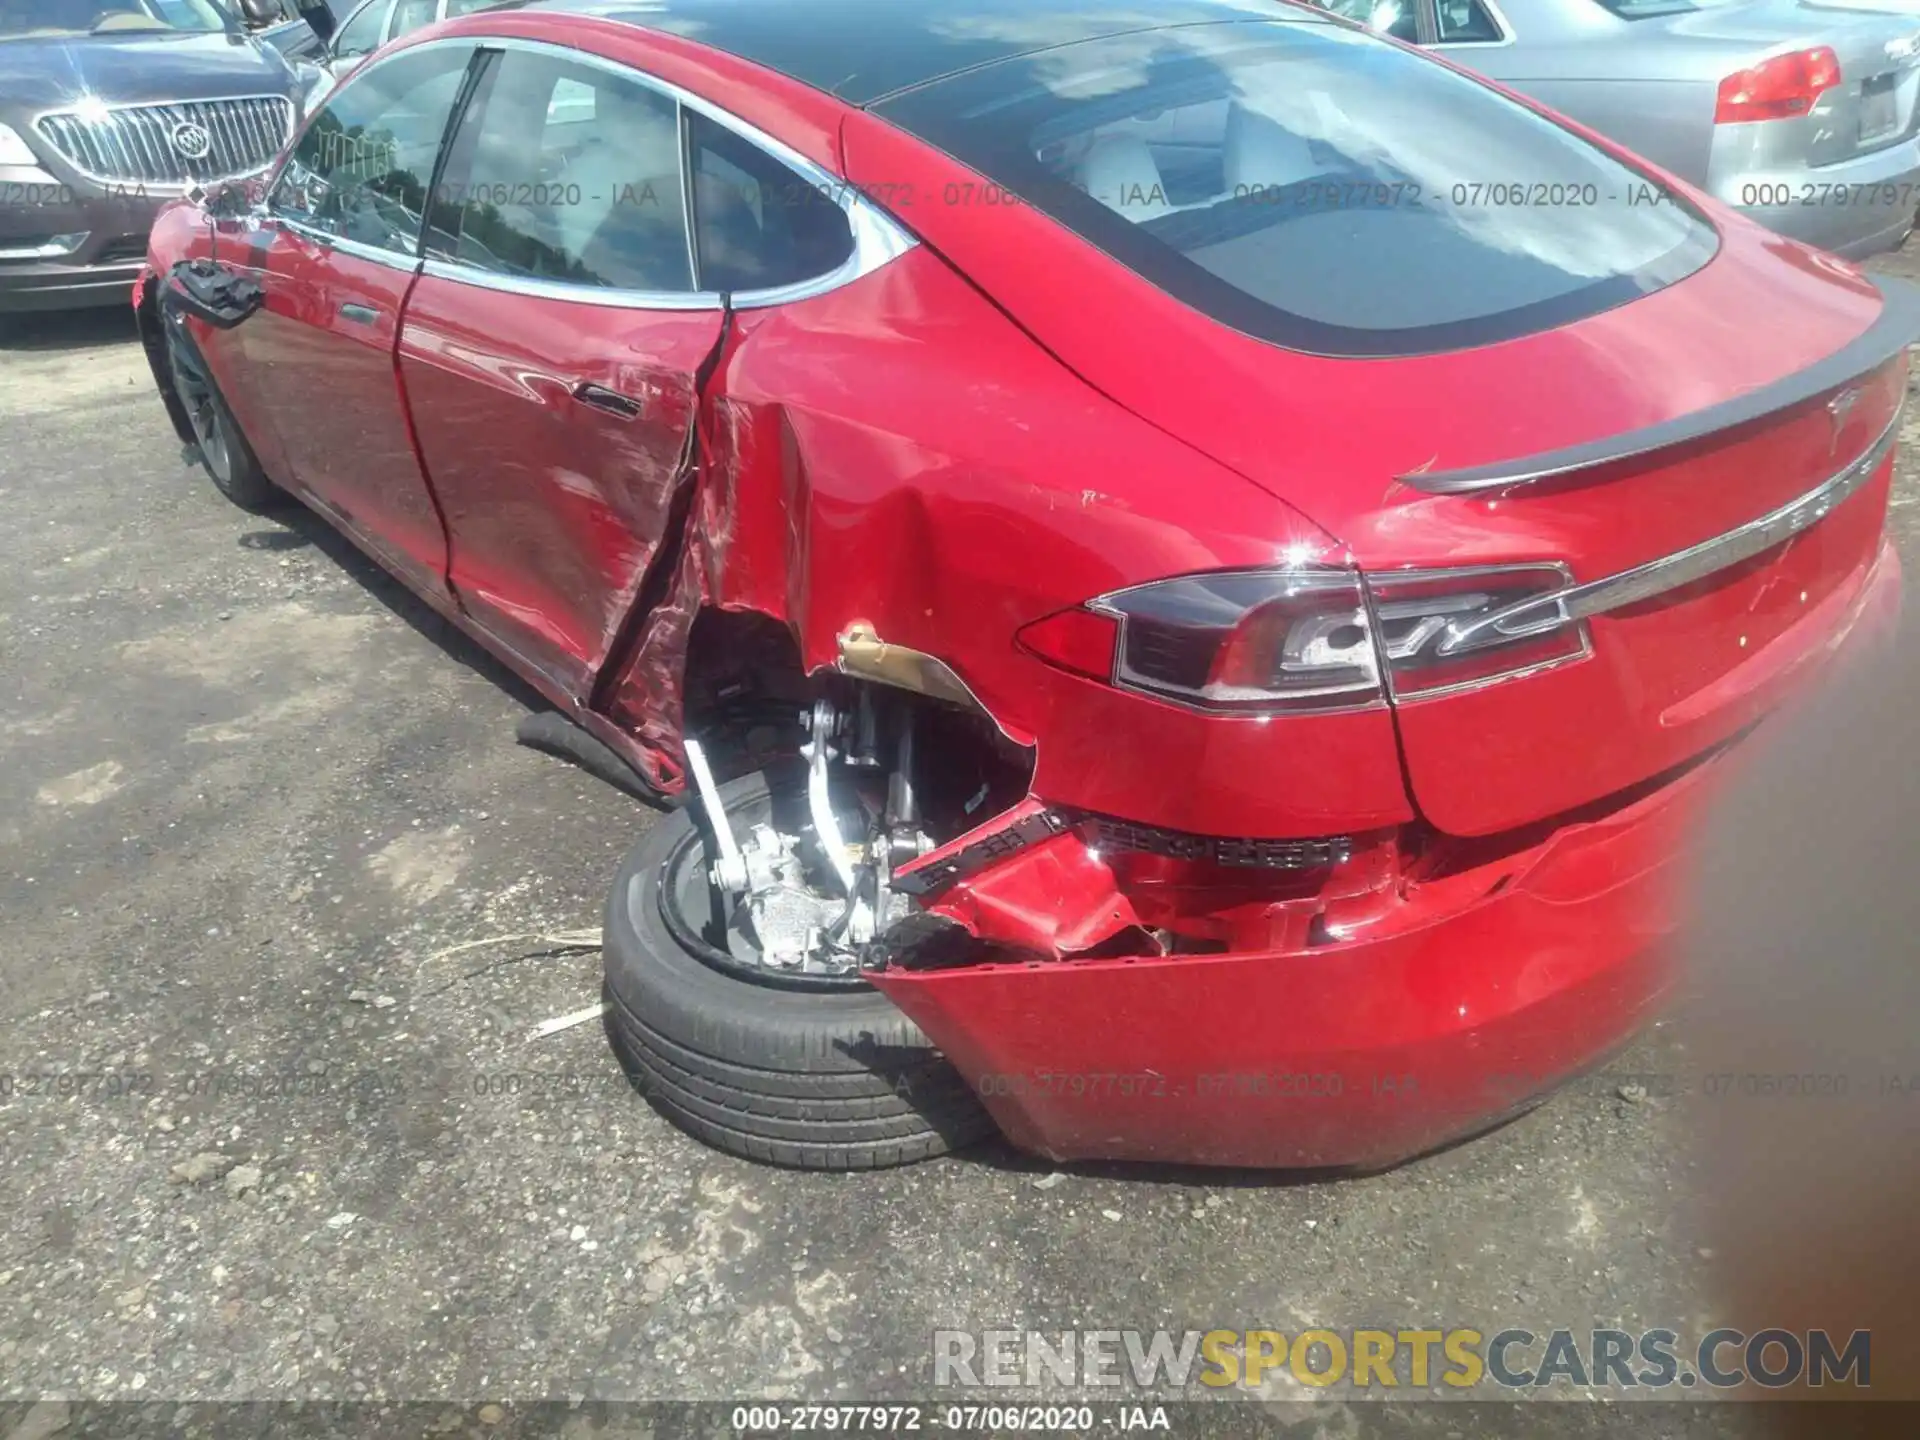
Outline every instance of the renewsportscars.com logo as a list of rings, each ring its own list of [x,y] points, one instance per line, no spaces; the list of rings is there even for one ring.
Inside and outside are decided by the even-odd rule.
[[[1518,1390],[1555,1385],[1612,1390],[1812,1386],[1871,1387],[1871,1331],[1855,1330],[1837,1345],[1827,1331],[1713,1329],[1689,1346],[1672,1330],[1558,1329],[1542,1334],[1518,1327],[1492,1331],[1457,1328],[1256,1330],[934,1331],[932,1338],[936,1387],[1185,1389],[1191,1386],[1252,1389],[1285,1378],[1315,1388],[1342,1386],[1358,1391],[1496,1386]]]

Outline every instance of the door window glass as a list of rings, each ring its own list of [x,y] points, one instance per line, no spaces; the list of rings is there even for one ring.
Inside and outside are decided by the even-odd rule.
[[[398,0],[387,38],[392,39],[405,35],[430,23],[436,18],[437,0]]]
[[[853,240],[846,212],[816,183],[809,181],[738,134],[703,116],[688,114],[700,287],[704,290],[741,292],[786,286],[827,274],[852,254]]]
[[[1503,37],[1500,27],[1480,0],[1437,0],[1438,43],[1446,44],[1499,42]]]
[[[493,65],[457,137],[444,206],[436,213],[430,254],[490,272],[598,288],[681,293],[694,289],[683,202],[677,104],[656,90],[605,69],[538,52],[508,49]]]
[[[354,59],[369,53],[380,43],[385,20],[394,0],[370,0],[351,14],[334,38],[333,55],[340,60]]]
[[[276,181],[268,201],[271,212],[331,235],[404,255],[417,255],[424,203],[438,150],[473,47],[438,46],[397,55],[358,73],[328,99],[303,134]]]

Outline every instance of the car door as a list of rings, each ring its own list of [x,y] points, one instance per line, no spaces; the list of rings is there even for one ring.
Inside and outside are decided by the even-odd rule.
[[[681,119],[677,100],[634,72],[575,52],[496,42],[452,147],[428,241],[427,265],[408,306],[398,352],[421,452],[446,516],[453,588],[473,621],[519,658],[551,694],[579,699],[608,654],[667,528],[670,499],[688,457],[698,405],[696,374],[721,341],[724,319],[718,295],[696,285],[681,163]]]
[[[308,125],[267,193],[265,226],[256,233],[250,266],[265,290],[265,305],[234,335],[253,414],[272,424],[286,475],[278,476],[404,579],[429,594],[445,591],[446,536],[415,451],[393,363],[402,308],[419,268],[424,195],[475,45],[466,41],[416,47],[371,61],[332,95]]]

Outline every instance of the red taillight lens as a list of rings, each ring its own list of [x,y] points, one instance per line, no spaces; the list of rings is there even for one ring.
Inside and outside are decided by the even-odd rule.
[[[1823,46],[1770,58],[1727,77],[1719,83],[1714,123],[1730,124],[1799,117],[1808,114],[1822,93],[1841,84],[1840,64],[1833,50]]]
[[[1022,647],[1059,667],[1200,709],[1230,713],[1276,713],[1346,708],[1383,699],[1382,664],[1397,698],[1414,698],[1488,683],[1586,655],[1585,627],[1572,617],[1531,605],[1572,583],[1562,565],[1527,564],[1469,569],[1368,573],[1327,566],[1207,573],[1132,587],[1036,622],[1019,633]]]
[[[1296,569],[1209,573],[1173,579],[1111,593],[1090,603],[1091,610],[1119,619],[1120,633],[1113,683],[1210,710],[1263,712],[1341,708],[1382,698],[1358,574],[1351,570],[1304,566]]]

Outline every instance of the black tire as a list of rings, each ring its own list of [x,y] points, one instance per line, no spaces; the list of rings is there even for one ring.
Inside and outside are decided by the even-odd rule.
[[[192,339],[186,335],[177,319],[166,323],[167,350],[173,383],[193,430],[201,465],[220,492],[238,507],[253,514],[270,510],[285,499],[284,493],[266,476]]]
[[[683,867],[704,865],[705,841],[695,819],[696,803],[673,813],[649,829],[622,866],[609,901],[604,936],[608,1034],[624,1067],[651,1103],[678,1126],[718,1149],[753,1160],[801,1169],[838,1171],[892,1167],[939,1155],[993,1133],[993,1123],[965,1081],[908,1018],[873,988],[801,989],[746,979],[702,958],[684,924],[670,923],[661,902]],[[728,814],[769,803],[769,779],[757,773],[719,787]]]

